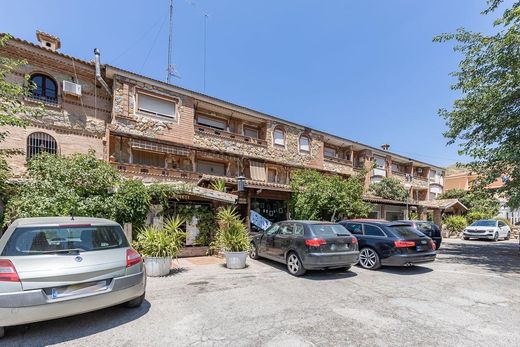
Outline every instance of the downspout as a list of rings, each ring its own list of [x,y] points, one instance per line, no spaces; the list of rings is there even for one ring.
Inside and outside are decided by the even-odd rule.
[[[110,96],[112,96],[112,92],[109,87],[107,83],[104,80],[101,75],[100,58],[100,52],[98,48],[94,48],[95,60],[95,71],[96,79],[104,88]]]

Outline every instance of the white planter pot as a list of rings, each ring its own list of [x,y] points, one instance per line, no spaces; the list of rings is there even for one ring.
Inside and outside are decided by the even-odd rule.
[[[226,267],[230,269],[241,269],[245,268],[246,264],[246,261],[248,254],[247,250],[246,252],[227,252],[225,253],[226,263]]]
[[[171,257],[160,258],[154,257],[144,257],[144,263],[145,267],[147,276],[154,277],[167,276],[170,272],[170,270],[172,261]]]

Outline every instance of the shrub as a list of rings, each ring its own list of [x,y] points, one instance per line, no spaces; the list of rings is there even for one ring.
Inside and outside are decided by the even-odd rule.
[[[217,214],[217,221],[218,227],[215,241],[212,243],[211,248],[221,250],[227,252],[240,252],[249,250],[250,244],[249,236],[245,225],[238,215],[235,208],[230,206],[228,206],[220,209]]]
[[[386,177],[380,180],[382,181],[376,183],[372,183],[369,188],[369,192],[374,195],[382,198],[387,199],[402,201],[406,200],[408,193],[406,189],[398,179],[394,177]]]
[[[184,244],[185,240],[185,234],[180,227],[184,221],[180,218],[176,217],[165,221],[163,226],[159,227],[155,225],[146,226],[141,229],[137,237],[137,241],[132,244],[134,248],[145,257],[175,257]]]
[[[449,216],[444,219],[444,223],[446,227],[447,230],[451,233],[455,233],[462,232],[467,225],[467,222],[464,216]]]
[[[475,221],[484,219],[488,219],[492,217],[488,214],[482,211],[471,211],[467,213],[465,217],[469,226],[471,224]]]

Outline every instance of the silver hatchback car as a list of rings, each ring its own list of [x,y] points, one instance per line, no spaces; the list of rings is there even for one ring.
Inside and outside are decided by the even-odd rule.
[[[29,323],[84,313],[102,308],[124,303],[129,307],[137,307],[141,305],[145,297],[146,276],[141,256],[130,246],[120,225],[110,220],[95,218],[46,217],[18,219],[11,224],[0,240],[0,338],[4,333],[4,327]]]

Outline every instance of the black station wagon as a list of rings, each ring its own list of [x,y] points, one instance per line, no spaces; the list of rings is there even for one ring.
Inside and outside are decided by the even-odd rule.
[[[265,231],[260,232],[252,238],[250,256],[253,260],[262,257],[286,264],[289,273],[296,276],[302,276],[307,270],[316,269],[344,268],[348,269],[357,262],[359,254],[357,240],[347,229],[338,224],[314,221],[282,221],[274,224]]]

